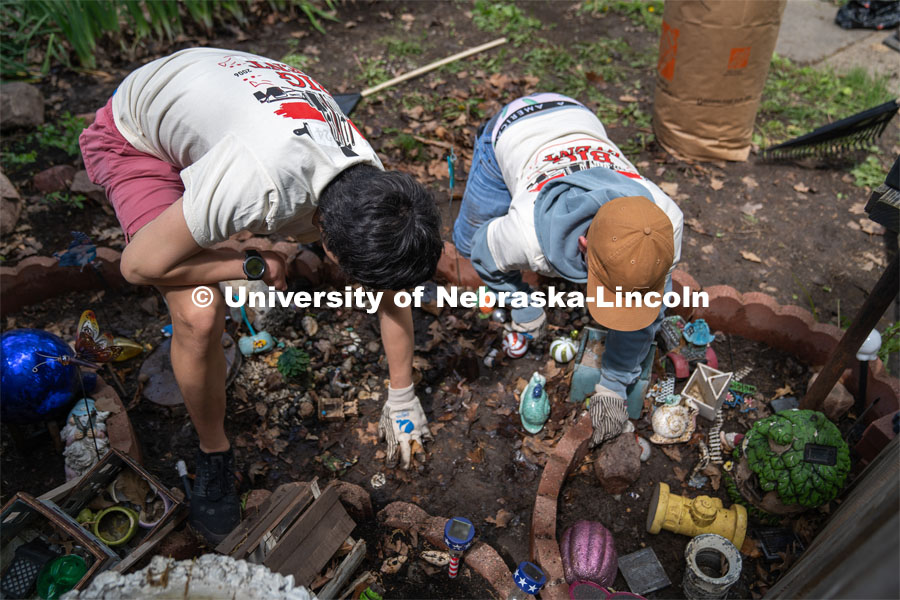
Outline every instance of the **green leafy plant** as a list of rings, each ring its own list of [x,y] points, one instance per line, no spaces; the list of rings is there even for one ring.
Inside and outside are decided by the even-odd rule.
[[[890,356],[894,354],[900,353],[900,322],[894,322],[886,328],[882,335],[882,344],[878,352],[878,358],[884,363],[886,370],[889,364]]]
[[[869,155],[865,160],[854,167],[850,172],[854,179],[854,184],[858,187],[866,187],[873,189],[884,183],[888,171],[882,164],[881,160],[876,155]]]
[[[38,143],[42,148],[57,148],[64,151],[71,157],[77,157],[80,153],[78,138],[86,126],[86,122],[84,118],[72,116],[69,112],[65,112],[58,120],[52,123],[46,123],[39,126],[35,135]]]
[[[334,0],[272,0],[257,4],[241,0],[182,0],[178,2],[163,0],[7,0],[0,5],[0,72],[3,78],[21,78],[33,75],[32,55],[38,56],[41,72],[46,73],[54,61],[70,66],[69,51],[73,52],[82,66],[93,69],[96,65],[96,49],[102,40],[110,39],[125,49],[128,44],[150,37],[173,39],[190,25],[203,28],[210,35],[218,24],[235,23],[242,26],[248,23],[247,13],[266,11],[282,14],[292,11],[300,12],[318,32],[325,34],[322,19],[336,21]]]
[[[18,167],[34,163],[37,158],[37,151],[35,150],[24,152],[3,152],[1,158],[4,171],[10,167]]]
[[[86,197],[80,194],[75,194],[68,192],[57,191],[46,194],[43,198],[42,201],[48,204],[65,208],[76,208],[80,210],[84,209],[84,204],[86,200]]]
[[[287,347],[278,358],[277,365],[277,370],[281,373],[285,380],[292,380],[296,381],[305,379],[309,374],[310,359],[308,354],[300,348],[292,347]]]
[[[840,493],[850,469],[849,449],[837,427],[822,413],[810,410],[788,410],[755,422],[747,434],[744,447],[747,463],[757,478],[759,487],[764,492],[776,491],[779,499],[784,505],[798,505],[809,508],[818,507],[832,500]],[[804,461],[804,451],[807,444],[834,447],[837,453],[836,464],[830,465]]]
[[[402,132],[396,135],[392,140],[392,145],[400,149],[407,160],[423,160],[426,158],[424,145],[420,142],[412,135],[408,133]]]
[[[542,26],[541,20],[528,16],[515,4],[507,2],[493,2],[486,0],[476,0],[474,7],[472,19],[476,27],[485,31],[493,31],[500,32],[508,36],[513,45],[517,46],[529,40],[533,31],[539,30]]]

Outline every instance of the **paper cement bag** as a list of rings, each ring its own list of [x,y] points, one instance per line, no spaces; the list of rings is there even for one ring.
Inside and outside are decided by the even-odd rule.
[[[653,115],[654,128],[657,139],[666,150],[677,157],[698,160],[746,160],[749,154],[754,121],[774,48],[786,0],[666,0],[660,43]]]

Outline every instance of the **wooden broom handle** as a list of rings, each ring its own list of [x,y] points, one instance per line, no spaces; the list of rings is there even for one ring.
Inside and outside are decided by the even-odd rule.
[[[414,70],[362,91],[360,96],[365,97],[402,82],[429,72],[450,63],[495,47],[506,43],[508,39],[504,37],[458,53]]]

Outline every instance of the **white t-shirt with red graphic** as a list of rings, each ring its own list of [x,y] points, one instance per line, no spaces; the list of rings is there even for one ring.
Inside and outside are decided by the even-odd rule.
[[[647,197],[653,200],[672,220],[675,233],[675,265],[680,257],[682,213],[675,203],[655,184],[641,176],[635,167],[609,138],[600,120],[586,107],[572,98],[556,93],[537,93],[516,100],[504,106],[491,132],[496,158],[512,200],[507,215],[489,222],[487,236],[488,246],[498,268],[504,271],[528,269],[547,276],[559,276],[544,255],[535,230],[535,202],[543,186],[550,181],[578,171],[604,167],[635,181],[645,188]]]
[[[135,148],[179,167],[185,187],[183,199],[184,218],[197,244],[208,247],[242,230],[264,234],[279,231],[309,242],[319,234],[310,221],[321,192],[335,176],[352,165],[363,163],[383,168],[375,152],[353,124],[340,110],[328,91],[302,71],[279,62],[246,53],[210,48],[187,49],[154,61],[129,74],[113,96],[113,113],[118,130]]]

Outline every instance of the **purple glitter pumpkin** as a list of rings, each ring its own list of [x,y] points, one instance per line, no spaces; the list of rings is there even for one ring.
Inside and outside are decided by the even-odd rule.
[[[617,555],[612,534],[599,522],[583,520],[577,522],[564,532],[560,545],[560,550],[566,581],[570,584],[577,580],[591,581],[605,587],[612,586],[617,572]]]

